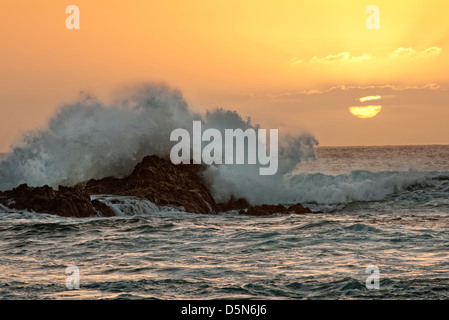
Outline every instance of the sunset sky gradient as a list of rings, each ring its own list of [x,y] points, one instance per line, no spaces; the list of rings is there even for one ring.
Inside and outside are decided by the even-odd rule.
[[[379,0],[306,1],[292,0],[198,1],[98,0],[56,1],[52,0],[32,1],[3,1],[0,5],[0,152],[7,152],[24,132],[45,127],[48,120],[62,104],[76,99],[80,91],[87,91],[105,100],[121,87],[146,82],[163,82],[180,90],[193,110],[203,112],[208,109],[219,107],[235,110],[264,127],[294,132],[307,131],[315,135],[322,145],[449,144],[449,2],[444,0],[391,1]],[[373,105],[372,101],[361,102],[359,98],[378,95],[382,98],[373,102],[383,110],[374,118],[358,119],[347,110],[351,106]],[[65,8],[73,3],[80,8],[80,30],[67,30]],[[367,5],[377,5],[380,10],[380,30],[368,30],[365,25]]]

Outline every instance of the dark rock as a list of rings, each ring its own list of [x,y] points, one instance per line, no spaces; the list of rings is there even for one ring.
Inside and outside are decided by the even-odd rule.
[[[224,212],[233,210],[237,210],[244,209],[252,207],[251,206],[248,201],[244,198],[235,199],[233,196],[229,201],[225,203],[221,203],[217,204],[221,212]]]
[[[319,212],[313,212],[308,208],[303,207],[300,203],[298,203],[296,204],[291,206],[287,208],[287,211],[290,213],[300,214],[311,213],[321,213]]]
[[[96,211],[98,215],[105,217],[111,217],[116,215],[115,213],[109,206],[98,200],[95,199],[91,201],[93,206]]]
[[[8,207],[20,210],[30,210],[41,213],[45,213],[68,217],[83,217],[106,216],[115,216],[114,212],[106,205],[91,201],[90,197],[83,189],[74,187],[66,187],[60,186],[57,191],[46,185],[42,187],[29,187],[25,184],[23,184],[12,190],[1,193],[0,198],[0,203]]]
[[[142,197],[158,205],[168,205],[178,207],[182,207],[188,212],[207,214],[215,214],[220,211],[212,196],[206,183],[202,176],[202,171],[203,167],[201,165],[185,164],[174,165],[169,159],[162,158],[155,156],[147,156],[137,165],[131,175],[122,179],[110,177],[99,180],[90,180],[86,183],[85,188],[86,192],[92,195],[97,194],[105,194]]]
[[[233,210],[240,210],[239,215],[262,216],[276,214],[299,214],[312,213],[312,211],[298,203],[288,208],[282,205],[269,205],[251,206],[247,200],[243,198],[238,199],[232,198],[226,203],[217,204],[211,195],[210,190],[202,174],[204,167],[200,165],[184,164],[175,165],[168,159],[152,156],[147,156],[139,163],[129,177],[121,178],[110,177],[98,180],[90,180],[84,184],[78,184],[73,187],[66,187],[60,186],[57,191],[48,186],[32,188],[26,185],[22,185],[10,191],[0,192],[0,203],[11,208],[53,214],[69,217],[115,216],[114,211],[108,206],[98,200],[91,200],[90,195],[99,195],[103,194],[140,197],[162,206],[183,207],[185,211],[194,213],[211,214]]]

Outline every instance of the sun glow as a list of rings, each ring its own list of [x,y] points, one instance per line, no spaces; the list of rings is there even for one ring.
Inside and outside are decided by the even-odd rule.
[[[377,96],[368,96],[360,98],[359,101],[362,102],[374,100],[378,100],[382,98],[381,97],[380,95],[375,95]]]
[[[381,105],[371,105],[369,106],[353,106],[349,107],[349,112],[350,110],[351,114],[359,118],[366,119],[375,117],[380,111],[381,111],[382,107]]]

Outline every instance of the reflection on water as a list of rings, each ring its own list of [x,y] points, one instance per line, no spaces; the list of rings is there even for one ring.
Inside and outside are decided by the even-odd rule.
[[[449,256],[448,237],[449,215],[421,213],[415,211],[410,213],[384,214],[366,212],[359,214],[347,213],[301,216],[274,216],[262,218],[233,216],[176,215],[86,219],[67,219],[51,216],[22,219],[19,214],[1,215],[0,223],[2,259],[0,263],[0,297],[5,298],[47,298],[70,299],[124,298],[197,299],[224,298],[386,298],[405,297],[438,298],[446,297],[449,292]],[[365,270],[368,265],[378,265],[381,273],[381,291],[369,291],[365,286],[366,275]],[[65,286],[65,267],[76,264],[80,270],[80,290],[68,290]]]

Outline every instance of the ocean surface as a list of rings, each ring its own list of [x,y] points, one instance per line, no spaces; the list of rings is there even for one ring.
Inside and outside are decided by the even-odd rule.
[[[317,160],[300,163],[294,174],[285,178],[290,191],[295,191],[294,200],[324,213],[320,214],[258,217],[238,216],[234,211],[213,216],[186,213],[174,208],[158,207],[150,202],[132,198],[101,195],[95,197],[111,206],[119,216],[112,218],[66,218],[30,212],[20,212],[0,206],[0,299],[445,299],[449,298],[449,146],[429,146],[347,147],[318,147]],[[66,266],[78,266],[80,287],[70,291],[66,286]],[[367,266],[377,266],[379,271],[379,289],[367,288]]]

